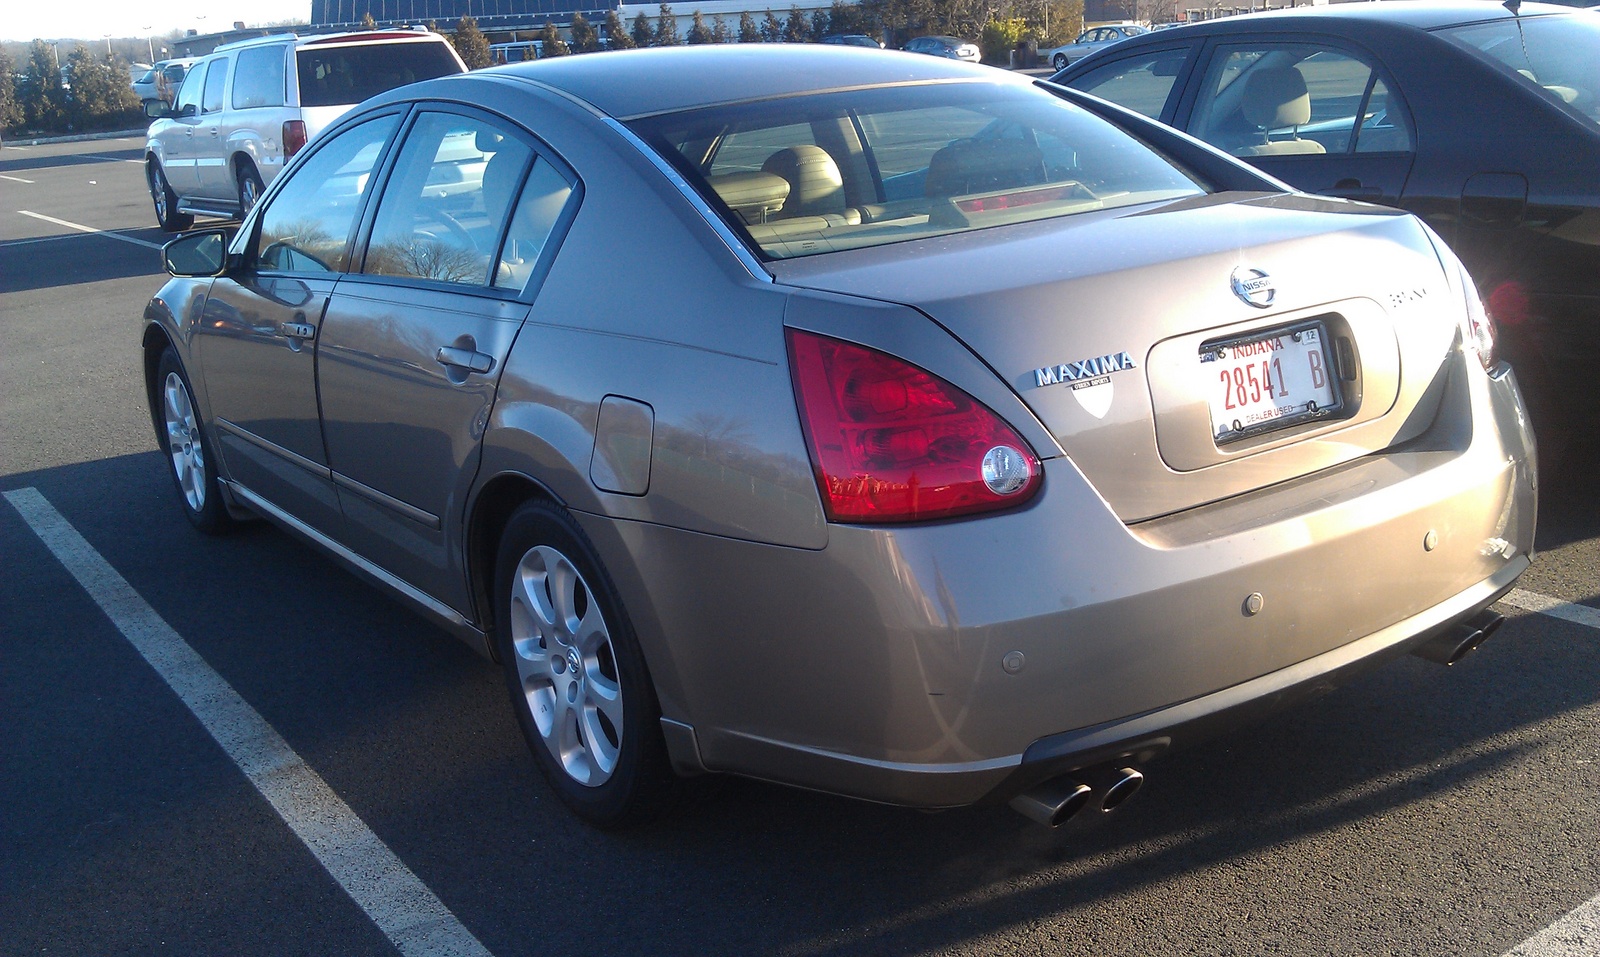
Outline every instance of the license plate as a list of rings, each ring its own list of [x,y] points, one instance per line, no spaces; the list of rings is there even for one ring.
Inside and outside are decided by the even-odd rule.
[[[1213,436],[1218,443],[1226,442],[1311,419],[1329,416],[1338,410],[1339,400],[1324,327],[1316,323],[1277,330],[1265,335],[1204,345],[1199,355],[1208,397]]]

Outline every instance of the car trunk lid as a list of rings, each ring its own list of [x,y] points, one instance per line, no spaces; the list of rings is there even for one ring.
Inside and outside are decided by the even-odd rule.
[[[914,306],[957,337],[1015,390],[1121,519],[1129,523],[1182,510],[1317,471],[1416,436],[1430,424],[1455,345],[1460,310],[1425,232],[1412,218],[1388,210],[1298,195],[1221,194],[1140,208],[1095,213],[922,240],[916,257],[896,245],[769,263],[778,282]],[[1241,355],[1268,363],[1323,364],[1321,390],[1311,392],[1314,369],[1280,383],[1298,404],[1280,421],[1230,422],[1220,373],[1241,368]]]

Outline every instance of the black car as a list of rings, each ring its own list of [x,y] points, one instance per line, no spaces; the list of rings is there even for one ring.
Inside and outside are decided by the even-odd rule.
[[[1525,2],[1515,12],[1495,3],[1415,1],[1404,3],[1350,3],[1215,20],[1134,37],[1076,63],[1051,78],[1184,130],[1304,191],[1401,207],[1415,213],[1444,238],[1467,264],[1497,322],[1503,354],[1516,366],[1546,455],[1591,435],[1600,411],[1600,165],[1600,15],[1561,6]]]

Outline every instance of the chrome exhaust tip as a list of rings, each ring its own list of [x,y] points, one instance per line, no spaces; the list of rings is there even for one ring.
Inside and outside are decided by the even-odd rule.
[[[1473,618],[1459,624],[1413,649],[1411,653],[1419,657],[1447,666],[1453,665],[1474,651],[1485,641],[1495,633],[1504,622],[1503,616],[1489,611],[1484,611]]]
[[[1144,782],[1144,775],[1136,769],[1129,767],[1122,767],[1111,772],[1110,782],[1101,793],[1100,806],[1101,813],[1109,813],[1119,808],[1136,793],[1141,789]]]
[[[1059,827],[1089,805],[1094,792],[1088,785],[1070,778],[1058,778],[1044,783],[1012,799],[1010,806],[1030,819],[1053,828]]]

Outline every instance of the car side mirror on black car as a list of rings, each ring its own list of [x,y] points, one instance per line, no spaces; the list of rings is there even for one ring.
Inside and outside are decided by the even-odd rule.
[[[225,273],[234,263],[226,251],[237,227],[219,227],[185,234],[167,243],[162,250],[163,263],[167,271],[175,277],[186,278],[216,277]]]

